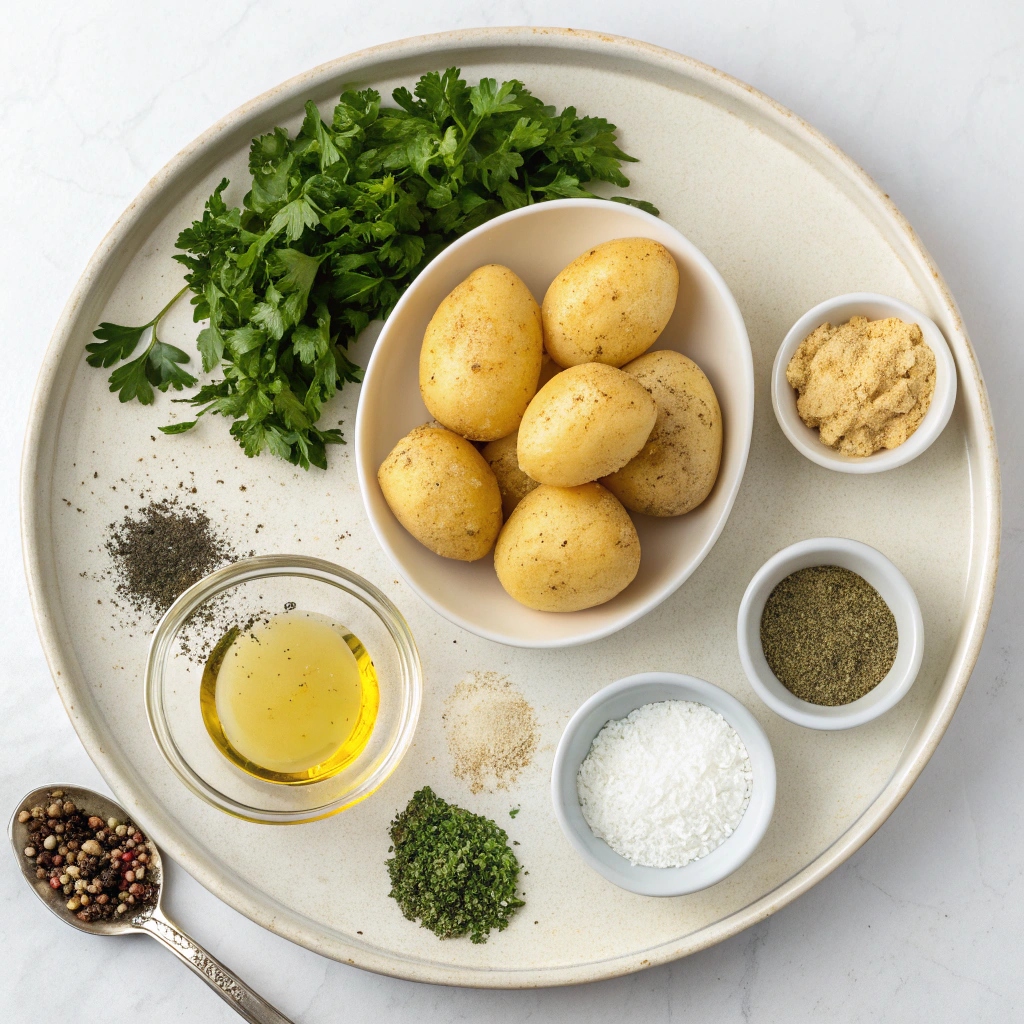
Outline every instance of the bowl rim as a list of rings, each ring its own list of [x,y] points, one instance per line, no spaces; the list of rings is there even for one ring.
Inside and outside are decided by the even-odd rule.
[[[771,394],[773,411],[785,436],[799,452],[819,466],[843,473],[866,474],[887,471],[908,463],[927,450],[943,431],[953,411],[957,392],[957,376],[955,362],[945,337],[932,319],[906,302],[880,293],[855,292],[842,294],[823,301],[804,313],[788,331],[776,354],[771,373]],[[885,311],[870,317],[895,316],[904,321],[917,323],[936,358],[936,385],[929,408],[915,432],[897,448],[880,450],[869,456],[851,456],[835,451],[820,441],[817,428],[808,428],[798,416],[796,392],[786,380],[786,369],[799,344],[813,331],[826,322],[844,322],[864,307]]]
[[[769,558],[753,576],[744,593],[737,616],[737,643],[741,662],[749,683],[762,701],[778,715],[794,724],[817,730],[835,731],[853,728],[876,719],[896,705],[910,690],[919,672],[923,660],[924,640],[923,616],[915,592],[898,568],[880,551],[862,542],[846,538],[825,537],[807,539],[788,546]],[[815,565],[837,564],[829,558],[860,561],[873,569],[878,576],[873,585],[895,614],[902,614],[910,629],[899,634],[898,643],[908,654],[902,666],[900,649],[891,670],[872,690],[857,700],[845,705],[824,706],[801,700],[789,692],[770,670],[759,645],[750,640],[756,624],[757,631],[765,603],[775,585],[797,569]],[[901,608],[891,608],[896,602]]]
[[[511,633],[483,626],[445,606],[406,572],[405,566],[388,539],[370,501],[372,488],[378,488],[376,467],[371,467],[366,437],[367,402],[363,399],[377,366],[384,362],[383,352],[391,333],[398,330],[401,314],[431,272],[453,254],[470,245],[481,235],[510,220],[538,216],[564,208],[608,210],[611,201],[603,199],[576,198],[547,201],[508,211],[480,225],[447,246],[407,288],[389,316],[375,342],[364,375],[354,424],[355,438],[356,472],[364,509],[375,537],[409,587],[433,610],[456,625],[480,637],[509,646],[531,649],[557,649],[586,644],[610,636],[646,615],[678,590],[703,562],[718,541],[730,517],[745,474],[752,437],[756,387],[749,336],[742,313],[725,279],[704,253],[673,224],[626,203],[611,203],[617,213],[625,213],[642,223],[654,223],[676,235],[679,246],[686,250],[712,283],[725,306],[733,327],[746,346],[746,358],[732,370],[742,377],[751,399],[740,421],[729,426],[743,438],[736,473],[718,520],[688,567],[665,582],[641,602],[602,625],[567,636],[548,638]],[[566,617],[577,613],[550,613]]]
[[[246,557],[218,568],[182,592],[162,616],[152,636],[147,657],[144,682],[146,711],[152,735],[159,751],[178,779],[196,796],[224,813],[258,824],[301,824],[328,818],[364,800],[375,792],[397,767],[412,743],[423,700],[423,671],[415,641],[405,618],[389,598],[362,576],[327,560],[303,555],[275,554]],[[225,795],[196,772],[176,744],[163,711],[164,669],[173,640],[182,624],[201,604],[230,588],[249,580],[280,576],[295,576],[335,586],[360,600],[378,616],[394,641],[400,662],[404,697],[396,737],[380,764],[361,784],[317,807],[299,810],[278,811],[252,805]]]
[[[565,727],[557,745],[551,773],[551,799],[556,818],[564,835],[578,855],[593,869],[616,886],[644,896],[667,897],[680,896],[703,890],[723,880],[741,867],[755,851],[767,831],[773,816],[776,796],[776,768],[771,744],[763,728],[751,711],[738,699],[717,685],[688,674],[648,671],[617,680],[592,695],[574,713]],[[575,778],[579,765],[570,763],[569,748],[586,718],[596,709],[623,693],[640,690],[651,685],[679,689],[679,697],[648,701],[639,698],[633,709],[668,699],[687,700],[704,704],[720,714],[740,736],[752,760],[757,759],[760,763],[754,777],[755,790],[740,822],[751,821],[743,846],[736,845],[742,837],[739,827],[707,856],[713,856],[733,844],[719,869],[698,884],[693,884],[693,867],[705,861],[703,857],[677,868],[655,868],[631,864],[627,859],[611,851],[621,864],[619,876],[613,875],[605,864],[595,856],[566,805],[567,773],[572,772],[571,791],[576,794]],[[589,828],[580,811],[579,820],[589,832]],[[595,730],[594,737],[609,720],[610,716]],[[605,843],[591,832],[592,841]]]

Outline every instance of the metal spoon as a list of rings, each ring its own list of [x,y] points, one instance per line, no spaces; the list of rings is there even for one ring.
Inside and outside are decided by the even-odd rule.
[[[24,856],[24,849],[31,845],[27,822],[19,824],[18,815],[24,809],[46,805],[48,794],[56,790],[64,791],[62,799],[73,801],[78,809],[106,820],[112,817],[124,822],[129,816],[116,803],[96,792],[77,786],[55,784],[29,792],[17,807],[10,822],[9,833],[14,852],[26,880],[39,898],[61,921],[87,933],[113,935],[141,932],[151,936],[172,952],[210,986],[250,1024],[293,1024],[289,1020],[170,921],[161,908],[163,891],[160,853],[147,833],[145,838],[151,854],[146,876],[158,884],[156,906],[141,908],[134,916],[125,915],[112,919],[86,923],[78,920],[66,907],[67,898],[61,889],[53,890],[46,880],[37,879],[35,859]]]

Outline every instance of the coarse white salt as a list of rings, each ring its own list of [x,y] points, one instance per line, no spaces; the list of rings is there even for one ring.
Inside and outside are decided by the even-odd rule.
[[[749,755],[736,730],[719,713],[701,703],[675,700],[643,705],[623,719],[608,722],[597,735],[577,774],[577,791],[582,812],[592,832],[633,865],[657,867],[681,867],[712,852],[735,831],[749,803],[753,776]]]

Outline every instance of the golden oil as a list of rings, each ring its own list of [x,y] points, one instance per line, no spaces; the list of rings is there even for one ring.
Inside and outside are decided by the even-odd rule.
[[[343,627],[316,613],[290,611],[245,628],[232,627],[217,643],[205,664],[200,691],[201,712],[208,732],[217,748],[237,766],[258,779],[297,786],[330,778],[360,755],[372,732],[379,708],[379,685],[373,663],[360,640]]]

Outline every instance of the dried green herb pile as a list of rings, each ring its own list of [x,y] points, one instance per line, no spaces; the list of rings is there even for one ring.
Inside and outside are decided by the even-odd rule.
[[[417,920],[442,939],[470,935],[472,943],[486,942],[491,929],[504,930],[515,911],[525,903],[516,895],[520,864],[508,844],[508,834],[493,821],[446,802],[426,786],[414,794],[407,807],[394,818],[389,829],[394,856],[386,862],[392,886],[389,895],[396,900],[406,919]]]
[[[210,320],[196,338],[204,373],[222,367],[222,377],[202,385],[187,401],[199,411],[232,418],[231,433],[250,457],[266,449],[296,465],[327,467],[326,444],[342,443],[341,431],[317,427],[324,405],[344,382],[361,380],[361,370],[346,357],[347,346],[373,319],[386,317],[418,271],[449,242],[498,214],[544,200],[594,196],[586,186],[595,180],[628,187],[621,164],[633,160],[616,145],[616,127],[601,117],[579,116],[571,105],[559,113],[515,81],[484,79],[472,87],[451,68],[421,76],[412,93],[403,87],[392,92],[396,107],[383,106],[376,90],[345,91],[326,122],[313,101],[295,138],[281,127],[252,141],[249,162],[251,182],[239,209],[225,202],[226,178],[208,199],[203,217],[179,235],[175,259],[184,264],[196,321]],[[184,368],[189,354],[157,338],[159,323],[177,296],[146,325],[100,324],[88,349],[89,365],[114,369],[108,384],[123,402],[153,403],[155,390],[193,388],[199,381]],[[196,425],[195,418],[160,428],[178,434]],[[650,204],[618,195],[613,199],[657,212]],[[134,354],[144,337],[149,342],[140,356]]]
[[[791,573],[774,588],[765,605],[760,626],[762,648],[772,673],[798,698],[818,705],[833,706],[848,704],[869,692],[889,673],[899,648],[896,620],[881,595],[860,575],[839,566],[814,566]]]

